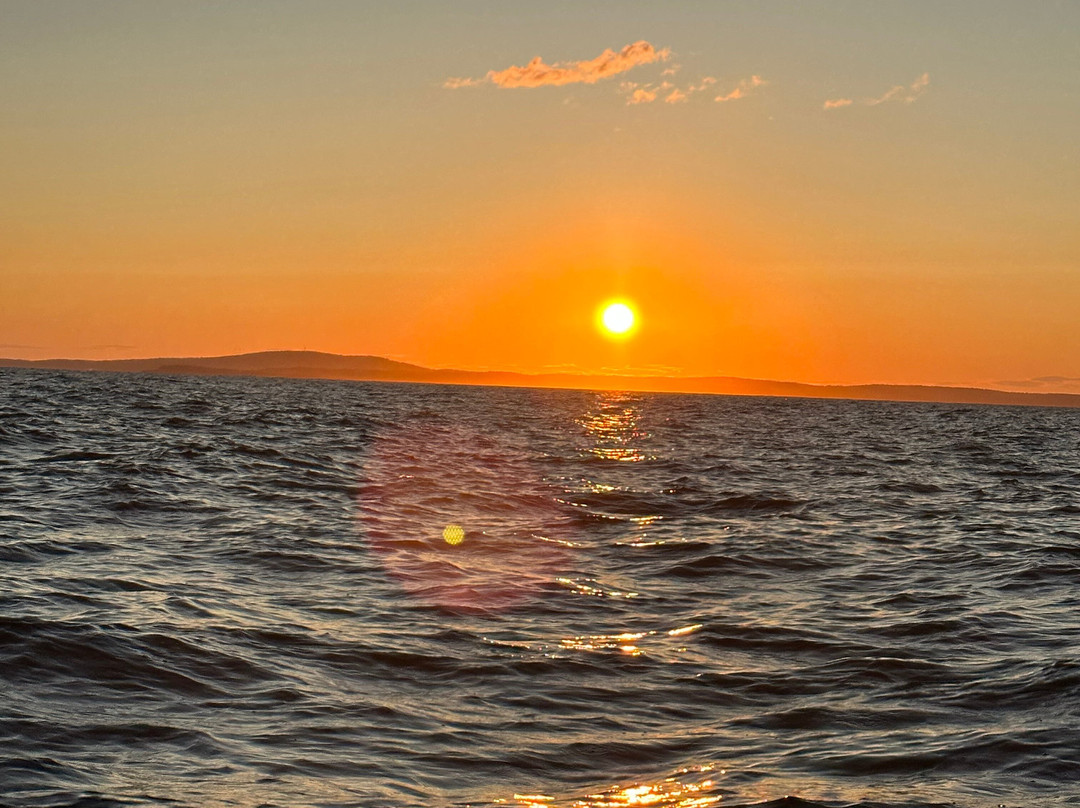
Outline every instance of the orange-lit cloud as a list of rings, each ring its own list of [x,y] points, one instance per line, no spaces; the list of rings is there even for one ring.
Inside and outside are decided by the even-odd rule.
[[[904,103],[911,103],[918,99],[926,90],[930,82],[929,73],[924,73],[909,85],[897,85],[891,88],[879,97],[864,99],[858,102],[848,98],[827,99],[822,107],[826,110],[849,106],[855,103],[870,106],[874,106],[893,101]]]
[[[650,103],[657,98],[657,92],[648,90],[643,88],[638,88],[633,90],[627,101],[628,104],[635,104]]]
[[[745,97],[752,90],[768,83],[758,75],[753,75],[748,79],[741,80],[737,86],[727,94],[717,96],[714,100],[717,102],[724,102],[739,99]]]
[[[472,86],[484,83],[492,83],[502,88],[531,88],[545,86],[560,86],[576,83],[593,83],[625,72],[637,66],[667,60],[670,56],[670,49],[657,49],[647,41],[642,40],[628,45],[616,52],[608,48],[595,59],[551,64],[545,63],[540,56],[535,57],[525,66],[513,65],[501,71],[490,70],[482,79],[454,78],[448,79],[443,86],[450,89]]]
[[[692,95],[707,90],[719,80],[712,76],[703,76],[697,84],[689,83],[681,87],[667,80],[657,83],[643,83],[624,81],[620,86],[621,92],[627,95],[627,104],[649,103],[662,95],[664,103],[673,104],[687,101]],[[745,97],[752,90],[769,83],[758,75],[753,75],[749,78],[739,81],[736,87],[728,93],[715,98],[716,101],[727,101]],[[662,75],[668,75],[666,70]]]

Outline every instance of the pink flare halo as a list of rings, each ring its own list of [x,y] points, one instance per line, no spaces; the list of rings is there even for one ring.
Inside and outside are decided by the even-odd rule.
[[[488,432],[435,417],[430,422],[394,427],[377,435],[364,462],[364,471],[358,494],[359,529],[373,553],[404,592],[425,604],[454,611],[481,612],[506,610],[537,596],[564,570],[568,559],[567,542],[560,537],[571,525],[552,488],[544,482],[529,454],[505,445]]]

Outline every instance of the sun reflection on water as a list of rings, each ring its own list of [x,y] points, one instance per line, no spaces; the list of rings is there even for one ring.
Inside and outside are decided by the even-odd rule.
[[[592,445],[588,447],[588,453],[600,459],[621,462],[640,462],[649,458],[640,447],[630,444],[651,437],[649,433],[638,429],[640,397],[625,393],[606,392],[599,394],[596,409],[585,414],[578,422],[584,429]]]
[[[711,777],[700,778],[713,770],[711,764],[682,769],[673,776],[657,781],[613,787],[581,797],[564,800],[542,794],[514,794],[512,801],[506,799],[496,800],[496,804],[510,804],[518,808],[624,808],[628,806],[656,806],[660,808],[702,808],[720,803],[721,797],[715,793],[715,783]]]
[[[561,640],[562,647],[569,649],[586,651],[617,650],[623,653],[636,656],[644,653],[638,646],[632,643],[645,637],[648,632],[639,632],[637,633],[625,633],[614,635],[592,635],[567,638]]]
[[[687,645],[687,638],[704,627],[701,623],[696,623],[666,630],[629,631],[610,634],[587,634],[547,639],[517,639],[510,637],[485,637],[485,642],[519,651],[526,651],[542,655],[547,658],[565,658],[574,654],[615,654],[631,656],[648,656],[659,661],[675,662],[687,659],[692,653],[692,642]]]
[[[665,637],[674,638],[690,635],[702,628],[702,624],[693,624],[665,631],[654,630],[613,634],[582,635],[560,639],[560,647],[567,650],[591,652],[616,652],[636,656],[646,654],[648,649],[641,647],[657,642],[650,637],[660,640]]]

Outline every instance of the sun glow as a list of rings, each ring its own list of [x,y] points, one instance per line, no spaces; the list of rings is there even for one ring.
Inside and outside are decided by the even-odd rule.
[[[602,307],[599,318],[599,323],[602,330],[611,337],[626,337],[632,333],[637,323],[637,318],[633,309],[626,302],[611,302]]]

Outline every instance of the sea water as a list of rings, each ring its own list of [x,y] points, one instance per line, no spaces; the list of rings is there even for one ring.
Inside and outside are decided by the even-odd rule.
[[[851,805],[1080,805],[1080,410],[333,382],[0,370],[0,804],[7,806],[564,806]]]

